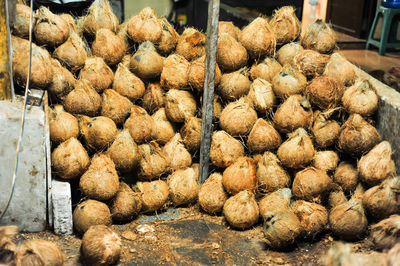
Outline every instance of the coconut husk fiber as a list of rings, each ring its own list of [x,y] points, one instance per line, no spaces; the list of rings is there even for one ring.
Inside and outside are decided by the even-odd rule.
[[[51,155],[52,170],[54,174],[64,179],[68,180],[77,178],[81,176],[86,170],[90,163],[90,159],[86,151],[80,142],[75,138],[73,137],[62,143],[54,149]]]
[[[127,98],[131,101],[134,102],[141,98],[145,92],[145,86],[142,80],[130,71],[128,67],[121,63],[120,63],[115,73],[114,78],[112,85],[112,88],[121,95]]]
[[[79,133],[79,126],[77,118],[70,114],[64,111],[63,105],[55,105],[54,107],[49,109],[49,120],[50,138],[51,142],[57,145],[73,137],[78,139]]]
[[[152,141],[151,143],[145,144],[139,146],[139,150],[141,157],[139,164],[138,175],[140,179],[147,180],[152,180],[161,176],[165,172],[167,171],[168,165],[167,161],[163,153],[161,148],[159,146],[156,141]]]
[[[248,57],[246,49],[233,37],[227,33],[223,33],[218,37],[217,52],[217,62],[219,66],[222,70],[227,71],[233,71],[245,66],[247,62]]]
[[[243,136],[248,134],[251,130],[257,119],[257,113],[252,107],[248,99],[246,98],[241,98],[234,102],[229,103],[223,110],[220,116],[220,124],[221,128],[233,136]]]
[[[104,149],[108,147],[114,140],[118,132],[116,125],[110,118],[102,116],[94,117],[93,118],[83,115],[79,117],[79,122],[80,132],[84,139],[87,146],[91,149],[96,151]]]
[[[83,21],[82,28],[83,32],[90,36],[94,36],[99,29],[107,29],[113,31],[111,32],[116,32],[118,24],[119,24],[118,19],[112,11],[111,7],[108,0],[95,0],[89,8],[89,14],[85,17]]]
[[[290,6],[284,6],[274,12],[273,18],[271,19],[269,23],[273,32],[274,32],[277,44],[285,44],[291,42],[295,40],[299,37],[301,29],[301,24],[295,13],[294,7]]]
[[[275,95],[283,99],[285,99],[292,95],[296,94],[300,94],[305,88],[307,84],[307,79],[298,69],[298,68],[292,65],[285,65],[278,74],[276,74],[272,80],[272,85]]]
[[[176,170],[168,177],[167,182],[169,189],[169,195],[171,200],[175,206],[187,205],[193,203],[197,200],[200,187],[198,176],[198,172],[196,169],[189,167],[190,168]]]
[[[91,116],[95,116],[99,113],[101,108],[102,100],[101,96],[94,90],[88,82],[84,81],[78,81],[75,86],[74,90],[73,90],[64,98],[64,102],[63,104],[66,111],[73,114],[81,114]]]
[[[82,192],[88,197],[92,199],[103,201],[109,200],[113,198],[117,194],[119,187],[119,178],[115,168],[115,165],[109,156],[101,153],[93,156],[91,163],[87,171],[82,175],[80,179],[79,186]]]
[[[158,54],[154,46],[151,42],[147,41],[140,45],[136,53],[131,57],[130,64],[130,70],[135,74],[141,78],[156,78],[160,76],[163,68],[164,58]]]
[[[110,208],[113,221],[130,221],[139,214],[141,209],[142,205],[139,193],[135,193],[125,182],[120,182],[118,191],[112,202]]]
[[[49,93],[50,97],[56,101],[60,100],[66,96],[67,94],[73,90],[75,86],[76,80],[73,74],[67,69],[61,66],[61,64],[58,60],[54,59],[51,60],[53,67],[53,75],[51,84],[49,85],[47,89]]]
[[[156,44],[161,40],[163,33],[163,26],[161,22],[155,13],[153,9],[149,7],[146,7],[137,15],[129,19],[127,31],[131,39],[140,44],[144,42],[149,41]]]
[[[305,201],[303,200],[297,200],[291,204],[292,209],[299,218],[302,229],[302,235],[306,238],[313,239],[324,230],[328,227],[328,212],[325,207],[319,204]]]
[[[240,141],[237,140],[230,135],[224,131],[216,131],[212,133],[212,138],[210,152],[210,159],[212,164],[218,167],[225,168],[230,165],[240,157],[244,155],[244,148]]]
[[[289,209],[292,196],[292,194],[291,189],[287,188],[282,188],[277,190],[270,193],[267,193],[259,202],[259,208],[261,217],[265,220],[280,212],[284,211],[288,209]]]
[[[17,3],[15,9],[15,16],[14,23],[12,27],[12,35],[26,39],[30,38],[29,37],[29,27],[31,10],[29,6],[22,4]],[[33,20],[32,25],[35,25],[36,21],[35,15],[33,15]]]
[[[132,40],[129,36],[127,30],[128,26],[128,22],[124,22],[117,27],[117,33],[116,31],[117,36],[121,38],[124,42],[126,47],[127,47],[127,55],[124,56],[123,60],[121,60],[121,64],[123,62],[125,57],[128,56],[129,58],[131,53],[132,54],[134,50],[134,44]]]
[[[340,130],[340,126],[338,122],[334,120],[328,120],[329,116],[328,118],[326,114],[317,111],[315,114],[314,123],[312,129],[312,133],[315,145],[319,148],[326,148],[335,144],[337,139],[338,139]]]
[[[222,74],[221,81],[219,85],[216,90],[221,97],[226,100],[236,100],[248,94],[250,89],[251,83],[248,77],[248,68],[243,68],[234,72]]]
[[[227,221],[232,227],[240,229],[246,229],[252,226],[257,223],[259,216],[259,211],[258,206],[253,193],[249,191],[245,190],[233,196],[228,199],[225,203],[223,207],[223,213]]]
[[[275,58],[271,57],[267,57],[259,63],[254,63],[251,68],[250,71],[250,75],[253,81],[259,78],[263,79],[269,82],[273,82],[272,81],[276,74],[277,74],[281,71],[282,67]]]
[[[162,87],[168,90],[171,89],[179,89],[187,87],[188,83],[188,71],[190,64],[184,57],[177,54],[172,54],[167,57],[164,61],[163,69],[162,70],[160,79],[160,83]]]
[[[126,173],[131,172],[138,167],[141,158],[137,144],[135,143],[127,129],[123,129],[125,130],[120,131],[111,145],[105,153],[111,158],[114,163],[116,168],[119,172]]]
[[[257,187],[256,166],[253,159],[248,157],[240,157],[236,160],[229,166],[224,170],[222,180],[224,187],[228,193],[233,194],[233,195],[239,193],[240,191],[247,190],[251,191],[255,194]]]
[[[170,139],[174,137],[176,130],[175,125],[170,122],[167,118],[164,108],[161,108],[155,112],[152,116],[154,122],[152,132],[152,139],[156,140],[159,143],[163,145],[169,141]]]
[[[190,92],[181,90],[172,89],[167,92],[165,99],[165,111],[168,119],[172,122],[181,123],[190,117],[192,117],[196,114],[197,106],[196,101],[194,97]]]
[[[201,56],[205,55],[206,41],[206,37],[204,34],[193,28],[185,28],[184,32],[180,35],[176,48],[176,53],[184,57],[189,61],[192,61]]]
[[[6,265],[11,265],[15,260],[16,255],[17,251],[17,246],[12,240],[13,237],[17,234],[18,234],[18,227],[13,225],[8,225],[10,226],[0,226],[0,250],[1,248],[0,257],[0,262]]]
[[[61,45],[56,48],[53,53],[53,57],[57,59],[72,72],[75,72],[83,67],[87,58],[89,49],[86,43],[74,32],[70,32],[68,39]]]
[[[99,29],[96,33],[95,39],[92,45],[92,52],[94,56],[102,57],[107,64],[112,66],[118,64],[122,59],[126,53],[127,49],[126,45],[123,39],[115,34],[115,33],[108,29]]]
[[[338,166],[333,176],[333,178],[334,182],[338,184],[344,191],[348,192],[352,192],[355,190],[358,183],[358,172],[356,166],[350,162],[342,161]]]
[[[35,19],[36,17],[36,22],[34,25],[33,31],[35,36],[35,40],[38,45],[43,45],[52,47],[56,47],[62,44],[68,39],[70,30],[68,25],[66,21],[61,17],[59,15],[53,14],[50,10],[43,6],[41,6],[36,12]]]
[[[121,95],[114,90],[110,89],[105,90],[102,96],[103,97],[101,115],[107,117],[111,119],[118,125],[124,124],[126,118],[129,116],[131,107],[133,106],[132,102],[127,98]]]
[[[267,81],[263,79],[259,78],[256,78],[251,84],[249,92],[248,97],[252,103],[257,112],[262,113],[260,114],[265,114],[271,111],[275,104],[275,95],[272,88],[271,84]]]
[[[132,105],[130,112],[130,117],[125,121],[124,128],[128,129],[133,139],[137,144],[141,144],[150,141],[152,137],[153,119],[146,111],[146,110],[136,105]]]
[[[331,53],[336,47],[336,35],[334,31],[326,23],[319,19],[310,24],[306,30],[301,34],[300,41],[301,45],[306,49],[314,50],[320,53],[325,54]]]
[[[148,113],[152,114],[161,108],[165,107],[165,99],[164,92],[159,83],[149,83],[145,92],[142,99],[142,106]]]
[[[162,151],[164,155],[168,165],[168,170],[173,171],[180,169],[184,169],[188,167],[192,164],[192,159],[191,155],[185,147],[182,139],[180,133],[177,133],[168,141],[162,149]]]
[[[161,24],[162,28],[162,32],[161,37],[157,45],[157,49],[163,54],[170,54],[175,48],[177,44],[179,38],[179,34],[175,31],[174,27],[169,23],[165,17],[162,17],[159,21]]]
[[[23,242],[20,246],[19,245],[14,264],[19,265],[49,265],[60,266],[64,265],[65,257],[58,246],[53,242],[47,240],[39,239],[33,239]]]
[[[222,209],[225,203],[228,198],[227,194],[224,189],[222,182],[222,175],[219,173],[212,173],[201,186],[199,191],[198,198],[198,202],[202,209],[206,212],[210,214],[214,214],[219,213]]]
[[[263,193],[267,193],[275,191],[282,188],[288,187],[290,183],[291,179],[289,175],[283,168],[279,160],[276,155],[270,152],[265,152],[260,159],[257,164],[257,170],[256,174],[258,181],[258,188],[259,192]]]
[[[397,244],[400,243],[400,215],[393,215],[388,218],[383,220],[378,223],[371,226],[371,230],[370,237],[374,244],[374,247],[379,250],[390,249]],[[394,264],[388,264],[391,265],[396,265]]]
[[[317,75],[321,75],[324,71],[326,65],[330,57],[329,55],[326,55],[318,53],[317,51],[311,50],[306,49],[306,50],[299,51],[295,57],[293,59],[293,63],[305,76],[313,78]]]
[[[77,31],[76,24],[74,19],[70,14],[64,13],[66,14],[62,14],[58,15],[67,23],[69,30],[67,31],[72,31],[76,33]]]
[[[75,209],[73,213],[73,225],[75,230],[78,234],[83,235],[91,226],[100,225],[104,225],[109,226],[112,224],[112,220],[110,211],[108,207],[105,203],[98,201],[89,199],[84,201],[78,205]]]
[[[163,208],[167,201],[169,196],[169,189],[168,185],[165,181],[161,180],[158,180],[150,182],[137,182],[137,189],[141,192],[142,210],[144,212],[153,212]]]
[[[268,122],[260,117],[255,123],[252,129],[249,134],[247,141],[247,146],[250,152],[257,153],[262,153],[266,151],[272,151],[277,149],[281,145],[282,141],[280,134],[276,131],[271,122]]]
[[[343,90],[340,84],[337,83],[336,80],[328,76],[323,75],[314,78],[307,86],[304,91],[309,100],[310,100],[311,104],[323,110],[330,109],[334,108],[339,105],[343,94]]]
[[[236,40],[238,40],[240,32],[240,29],[234,25],[231,21],[219,21],[218,24],[218,36],[220,36],[225,33],[229,34],[232,37]]]
[[[328,202],[327,206],[329,209],[333,209],[334,207],[338,206],[347,202],[347,200],[346,196],[343,191],[343,190],[340,186],[336,186],[335,183],[331,186],[333,187],[328,197]],[[357,187],[357,184],[356,185]]]
[[[274,55],[276,47],[276,39],[274,33],[266,19],[261,17],[258,17],[245,27],[242,30],[239,36],[239,39],[241,43],[246,49],[251,57],[255,59],[258,59],[264,56]]]
[[[339,161],[339,157],[337,153],[334,151],[330,150],[327,150],[323,151],[319,151],[315,153],[313,160],[313,166],[318,169],[328,172],[331,172],[335,170]]]
[[[325,194],[327,193],[330,187],[332,181],[325,171],[312,167],[308,167],[303,170],[298,172],[295,176],[292,187],[293,195],[299,199],[306,200],[312,202],[321,203]]]
[[[180,131],[184,145],[190,152],[194,153],[198,151],[200,147],[201,137],[201,123],[202,125],[201,119],[200,119],[196,117],[191,117],[187,119],[186,120]]]
[[[191,63],[188,70],[188,82],[190,86],[195,88],[199,94],[203,92],[204,81],[205,79],[205,56],[202,56],[191,62]],[[220,83],[222,74],[218,64],[216,64],[214,86],[216,86]]]
[[[114,73],[101,57],[90,57],[86,59],[84,67],[80,70],[79,77],[80,80],[85,80],[99,93],[100,93],[109,88],[113,82],[114,78]]]
[[[338,81],[342,86],[349,86],[353,85],[357,77],[354,69],[352,65],[338,53],[333,53],[330,57],[330,58],[325,67],[325,69],[324,74],[332,77]]]
[[[360,79],[352,86],[345,91],[342,98],[343,108],[349,113],[357,113],[363,116],[370,116],[374,114],[378,107],[378,96],[376,90],[368,80],[364,79]]]
[[[387,261],[388,265],[396,265],[396,264],[400,259],[400,244],[398,243],[394,245],[393,248],[390,249],[387,255]]]
[[[293,60],[293,59],[297,54],[303,50],[303,47],[297,42],[292,42],[282,46],[277,52],[276,55],[277,60],[281,65],[292,64]]]

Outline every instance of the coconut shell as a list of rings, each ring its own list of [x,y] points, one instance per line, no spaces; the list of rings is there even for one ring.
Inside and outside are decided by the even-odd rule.
[[[16,256],[15,265],[45,265],[60,266],[64,265],[65,258],[64,255],[56,244],[50,241],[41,239],[34,239],[23,242],[18,248]]]
[[[255,200],[254,194],[249,191],[245,190],[227,199],[223,207],[223,213],[225,218],[232,227],[240,229],[246,229],[252,226],[257,223],[259,216],[259,211],[257,203]]]
[[[123,124],[125,120],[130,114],[130,110],[133,105],[131,101],[114,90],[110,89],[105,90],[102,96],[103,97],[101,115],[107,117],[111,119],[118,125]]]
[[[314,141],[316,147],[321,148],[326,148],[335,144],[337,139],[338,139],[340,130],[340,126],[338,122],[334,120],[328,120],[326,116],[324,114],[316,112],[312,129],[312,133]]]
[[[340,86],[334,79],[324,75],[323,76],[319,76],[315,78],[309,83],[305,89],[305,94],[310,101],[312,105],[324,110],[324,109],[328,109],[336,107],[340,102],[343,92],[342,88]]]
[[[172,89],[167,92],[165,99],[165,111],[168,119],[172,122],[181,123],[190,117],[194,116],[196,112],[197,108],[196,101],[194,97],[190,92],[180,90]]]
[[[189,117],[185,122],[180,131],[184,145],[189,151],[193,153],[197,152],[200,148],[201,136],[201,130],[202,124],[201,119],[200,119],[196,117]]]
[[[275,129],[271,123],[259,117],[255,123],[248,137],[247,142],[247,146],[250,152],[257,153],[262,153],[265,151],[270,151],[275,150],[281,145],[282,141],[281,137]]]
[[[132,105],[130,112],[130,117],[125,121],[124,128],[128,129],[134,141],[138,144],[146,143],[152,139],[152,130],[154,122],[152,117],[147,114],[146,110],[136,105]]]
[[[188,82],[190,86],[195,88],[196,89],[198,93],[202,93],[204,84],[205,76],[205,56],[202,56],[195,60],[191,62],[191,63],[188,70]],[[221,79],[221,71],[217,64],[216,63],[215,77],[214,82],[214,86],[216,86],[220,83]]]
[[[224,189],[222,182],[222,175],[218,173],[212,173],[201,186],[199,192],[198,196],[198,200],[199,204],[204,211],[210,214],[214,214],[221,211],[225,203],[228,198],[227,194]]]
[[[269,21],[272,31],[274,32],[277,44],[285,44],[295,40],[299,37],[301,29],[301,24],[295,13],[294,7],[290,6],[284,6],[274,12],[273,18]]]
[[[222,180],[224,187],[228,193],[232,194],[236,194],[244,190],[248,190],[254,193],[256,192],[257,186],[256,166],[252,158],[246,157],[240,157],[224,170],[223,174],[223,178]]]
[[[75,138],[73,137],[62,143],[56,148],[53,151],[51,155],[52,171],[55,175],[67,180],[74,179],[80,177],[86,170],[90,163],[90,159],[86,151],[80,142]]]
[[[357,77],[354,68],[351,63],[344,59],[341,55],[337,53],[333,53],[330,57],[330,58],[325,67],[325,69],[324,74],[330,76],[336,80],[337,82],[343,86],[349,86],[353,85]]]
[[[28,40],[29,36],[29,27],[31,10],[29,6],[22,4],[17,3],[15,7],[15,15],[14,22],[12,26],[12,35],[20,37]],[[34,15],[32,25],[35,25],[36,21],[36,19]]]
[[[149,83],[148,86],[142,99],[142,104],[143,108],[145,108],[147,112],[152,113],[156,112],[156,111],[165,106],[165,101],[164,92],[160,86],[159,84],[153,83]]]
[[[300,221],[303,232],[304,237],[313,239],[324,230],[327,228],[328,222],[328,212],[325,207],[316,203],[313,203],[301,200],[293,202],[291,206],[294,212],[298,217]]]
[[[307,166],[312,160],[315,154],[315,151],[311,139],[303,128],[300,128],[293,132],[294,133],[289,134],[289,138],[279,147],[277,154],[278,157],[284,166],[296,169],[303,168]]]
[[[79,80],[85,80],[99,93],[100,93],[107,89],[112,85],[114,78],[113,72],[108,65],[104,62],[103,58],[99,57],[91,57],[85,60],[85,66],[81,70],[79,76]]]
[[[138,15],[134,16],[129,20],[128,24],[128,28],[127,30],[130,37],[133,40],[137,43],[142,43],[146,41],[149,41],[153,43],[158,43],[163,35],[163,26],[152,8],[146,6]]]
[[[289,175],[283,168],[279,160],[276,155],[270,152],[265,152],[260,160],[257,164],[257,170],[256,174],[258,181],[258,190],[262,193],[266,193],[275,191],[282,188],[289,187],[291,180]]]
[[[400,215],[393,215],[388,218],[383,220],[378,223],[371,226],[371,230],[370,237],[374,244],[374,248],[381,250],[387,249],[391,249],[393,247],[398,243],[400,243]]]
[[[49,109],[49,121],[50,135],[50,139],[53,143],[57,145],[73,137],[76,138],[79,136],[79,127],[78,120],[72,115],[64,111],[62,105],[55,105],[54,107]]]
[[[82,175],[80,179],[79,186],[82,192],[87,196],[92,199],[103,201],[109,200],[113,198],[117,194],[119,187],[119,178],[115,168],[115,165],[109,156],[104,154],[96,154],[92,159],[91,163],[87,171]]]
[[[88,47],[80,37],[74,32],[70,32],[68,39],[61,45],[56,48],[53,53],[53,57],[57,59],[65,66],[70,70],[74,72],[82,68],[85,64],[88,55],[87,54]]]
[[[337,166],[339,161],[339,157],[337,153],[335,151],[327,150],[325,151],[319,151],[315,153],[313,160],[313,166],[318,169],[322,170],[326,172],[331,172],[335,170]]]
[[[348,119],[341,127],[338,142],[338,146],[341,151],[349,154],[355,156],[359,156],[366,153],[372,149],[380,140],[380,136],[376,128],[363,119],[360,115],[356,114],[352,114]]]
[[[172,171],[174,171],[180,169],[184,169],[188,167],[192,164],[192,160],[191,155],[185,147],[182,139],[180,133],[176,133],[174,137],[169,140],[162,149],[162,151],[164,155],[168,165],[168,169]]]
[[[142,211],[147,212],[153,212],[158,210],[162,208],[166,203],[168,199],[169,195],[169,189],[168,185],[165,181],[161,180],[157,180],[150,182],[137,182],[137,187],[141,194],[142,207]]]
[[[34,25],[33,31],[35,35],[35,42],[39,45],[44,45],[52,47],[56,47],[62,44],[68,39],[69,35],[69,27],[67,23],[64,19],[58,15],[52,13],[47,7],[41,6],[36,12],[36,22]]]
[[[136,53],[131,57],[130,66],[130,70],[135,74],[141,78],[156,78],[160,76],[162,71],[163,67],[164,58],[158,54],[153,44],[147,41],[141,44],[138,49]]]
[[[109,65],[115,65],[119,63],[122,59],[126,53],[127,49],[126,45],[123,39],[116,35],[115,33],[108,29],[100,29],[96,32],[96,36],[94,41],[92,44],[92,51],[93,55],[103,58],[105,62]]]
[[[336,36],[334,31],[326,23],[319,19],[310,24],[306,30],[301,34],[300,40],[301,44],[305,49],[309,49],[317,51],[320,53],[326,54],[331,52],[335,49],[336,45]]]
[[[177,44],[179,38],[179,34],[175,31],[174,27],[169,23],[165,17],[163,17],[158,21],[160,22],[162,27],[162,32],[160,40],[159,38],[159,43],[157,44],[157,48],[160,52],[164,54],[168,54],[172,52],[175,48]]]
[[[292,194],[290,189],[288,188],[282,188],[267,194],[259,201],[259,206],[260,214],[264,220],[266,220],[270,217],[280,212],[284,211],[290,207],[291,200]]]
[[[112,88],[121,95],[129,99],[130,101],[135,102],[143,96],[145,92],[145,86],[142,80],[130,71],[129,68],[122,63],[120,63],[115,73],[115,76],[113,81]]]
[[[96,150],[100,150],[108,147],[115,139],[118,132],[116,125],[110,118],[102,116],[92,118],[85,116],[80,116],[79,123],[80,131],[87,145],[91,149]]]
[[[248,96],[248,97],[252,103],[257,112],[264,114],[270,111],[271,111],[275,104],[275,97],[271,84],[267,81],[263,79],[259,78],[257,78],[252,82]]]
[[[125,129],[119,132],[111,146],[110,146],[106,152],[107,155],[111,158],[115,165],[116,169],[120,172],[125,173],[132,172],[139,164],[141,158],[137,144],[135,143],[127,129]]]
[[[225,71],[233,71],[245,66],[247,62],[247,58],[248,58],[246,49],[233,37],[228,33],[223,33],[218,37],[217,50],[217,62],[221,69]]]
[[[306,88],[307,82],[306,76],[305,76],[295,67],[291,65],[285,65],[278,74],[275,75],[272,80],[272,84],[275,95],[283,99],[285,99],[292,95],[298,94],[302,92]]]
[[[307,200],[313,202],[321,203],[324,195],[328,190],[332,181],[330,177],[326,173],[325,171],[313,167],[310,167],[298,172],[295,176],[292,187],[293,195],[299,199]]]
[[[352,192],[355,190],[358,183],[358,172],[356,166],[349,162],[340,162],[339,166],[337,167],[333,177],[335,183],[339,184],[344,191],[348,192]]]
[[[189,168],[177,170],[168,177],[167,181],[169,188],[169,192],[170,198],[175,206],[186,205],[195,202],[197,199],[200,187],[198,177],[198,172],[193,168]]]
[[[240,157],[244,155],[244,148],[242,144],[237,140],[224,131],[215,131],[212,136],[211,146],[210,151],[210,159],[212,164],[218,167],[225,168],[230,165]]]
[[[113,221],[129,221],[138,215],[141,209],[141,205],[142,205],[139,193],[135,193],[126,183],[120,182],[118,191],[112,202],[110,208]]]
[[[247,50],[250,56],[255,59],[270,55],[274,55],[276,46],[276,39],[274,33],[270,27],[266,19],[261,17],[258,17],[245,27],[242,30],[239,36],[239,39],[241,43]]]
[[[282,65],[290,64],[293,62],[293,58],[300,52],[304,49],[303,48],[298,42],[292,42],[282,46],[277,52],[276,55],[277,61]]]
[[[218,24],[218,36],[220,36],[225,33],[228,34],[236,40],[238,40],[240,32],[240,29],[234,25],[231,21],[219,21]]]
[[[252,107],[248,99],[246,98],[242,98],[234,102],[228,104],[223,110],[220,116],[220,124],[221,128],[233,136],[243,136],[249,133],[253,127],[257,119],[257,113]]]
[[[205,55],[206,41],[206,37],[204,34],[193,28],[185,28],[184,32],[180,35],[176,48],[176,53],[184,57],[189,61],[192,61],[201,56]]]
[[[273,82],[272,81],[276,74],[277,74],[281,71],[282,67],[275,58],[271,57],[267,57],[259,63],[254,63],[250,69],[250,73],[252,80],[257,80],[255,79],[259,78],[263,79],[269,82]]]
[[[163,145],[169,141],[170,139],[174,137],[175,133],[175,126],[167,119],[164,108],[161,108],[152,115],[153,120],[154,122],[152,132],[152,139],[156,140],[159,143]]]
[[[117,17],[112,11],[111,7],[108,0],[95,0],[89,8],[89,13],[84,19],[82,27],[84,32],[90,36],[94,36],[99,29],[107,29],[113,31],[111,32],[116,32],[119,22]]]
[[[363,116],[370,116],[374,114],[378,107],[378,96],[376,90],[369,81],[365,79],[361,79],[352,86],[345,91],[342,98],[342,102],[345,109],[349,114],[355,113],[359,114]]]
[[[70,14],[64,13],[66,14],[61,14],[59,15],[67,24],[70,32],[71,31],[72,31],[76,33],[77,31],[76,24],[74,19]]]
[[[148,144],[144,144],[139,146],[139,150],[141,157],[139,164],[139,168],[138,173],[140,179],[147,180],[151,180],[159,177],[168,169],[168,164],[166,159],[162,151],[157,142],[153,141]]]
[[[94,225],[83,235],[80,250],[83,260],[86,265],[111,265],[115,264],[119,260],[121,252],[121,240],[119,236],[110,228],[104,225]]]
[[[291,96],[280,105],[276,111],[273,118],[274,123],[277,130],[282,133],[288,133],[293,131],[299,128],[303,128],[308,129],[312,126],[313,120],[313,114],[310,103],[304,96],[297,94]]]
[[[112,222],[110,210],[106,204],[99,201],[93,200],[86,200],[78,205],[75,209],[73,213],[73,222],[74,228],[77,233],[82,235],[92,226],[98,225],[102,225],[111,226]]]
[[[324,71],[326,65],[330,57],[329,55],[320,54],[319,52],[312,50],[310,50],[306,49],[308,50],[303,50],[298,52],[296,56],[293,59],[293,63],[305,76],[310,77],[314,77],[317,75],[321,75]]]
[[[48,90],[50,97],[56,101],[60,100],[63,98],[70,92],[74,89],[76,82],[77,82],[73,74],[67,69],[61,66],[60,62],[56,59],[52,59],[51,61],[53,66],[53,76],[52,81],[50,85],[47,90]]]
[[[160,83],[162,87],[168,90],[171,89],[179,89],[187,87],[188,83],[188,71],[190,64],[184,57],[177,54],[172,54],[165,59],[160,79]]]
[[[85,81],[80,81],[75,84],[75,88],[65,97],[64,102],[64,106],[65,110],[73,114],[81,114],[91,116],[95,116],[99,113],[101,108],[102,100],[101,96],[90,86],[90,84]]]

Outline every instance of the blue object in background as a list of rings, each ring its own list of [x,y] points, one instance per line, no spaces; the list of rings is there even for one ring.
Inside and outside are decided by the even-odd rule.
[[[382,5],[387,8],[400,8],[400,0],[382,0]]]

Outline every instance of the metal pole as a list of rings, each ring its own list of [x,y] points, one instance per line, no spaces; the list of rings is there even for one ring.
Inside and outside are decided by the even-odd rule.
[[[9,57],[9,53],[12,53],[9,50],[9,45],[7,25],[8,25],[7,17],[6,2],[8,0],[0,0],[0,100],[12,100],[11,87],[11,77],[10,73],[11,73]]]
[[[207,35],[206,57],[205,64],[205,76],[203,97],[202,118],[201,144],[200,147],[200,158],[199,177],[201,184],[208,178],[209,166],[209,155],[211,142],[213,109],[214,86],[216,63],[216,55],[218,35],[218,25],[220,1],[218,0],[209,0],[208,14]]]

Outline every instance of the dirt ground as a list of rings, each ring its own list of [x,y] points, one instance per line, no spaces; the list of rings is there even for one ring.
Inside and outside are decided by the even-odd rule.
[[[262,224],[260,223],[246,231],[240,231],[229,228],[222,216],[210,216],[199,211],[197,205],[190,208],[170,208],[166,211],[152,216],[142,215],[129,224],[113,225],[112,227],[122,238],[122,254],[118,265],[251,265],[323,265],[325,256],[330,247],[338,242],[330,236],[328,231],[313,242],[298,242],[289,249],[282,251],[272,251],[263,242]],[[71,236],[58,236],[49,231],[37,233],[20,233],[15,238],[16,242],[37,238],[50,240],[56,242],[65,254],[66,260],[66,265],[82,265],[79,259],[80,237],[75,235]],[[360,242],[352,243],[352,251],[365,256],[370,263],[375,266],[382,265],[386,253],[379,253],[372,250],[371,243],[366,239]]]

